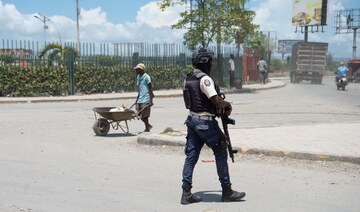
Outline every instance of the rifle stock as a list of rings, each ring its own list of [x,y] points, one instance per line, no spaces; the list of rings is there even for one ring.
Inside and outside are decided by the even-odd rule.
[[[223,125],[224,135],[226,142],[229,154],[230,158],[231,157],[233,164],[234,162],[234,154],[238,152],[237,150],[233,150],[232,147],[230,138],[228,130],[228,124],[236,125],[235,124],[235,120],[230,118],[229,117],[225,115],[221,115],[222,125]]]

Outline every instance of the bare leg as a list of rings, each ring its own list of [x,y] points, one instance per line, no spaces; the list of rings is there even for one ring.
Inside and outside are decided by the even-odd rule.
[[[153,126],[149,124],[149,120],[148,117],[145,117],[141,119],[144,123],[145,125],[145,131],[148,132],[149,132],[152,127]]]

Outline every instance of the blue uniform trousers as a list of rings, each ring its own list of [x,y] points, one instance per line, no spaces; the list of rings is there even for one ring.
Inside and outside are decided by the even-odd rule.
[[[183,181],[182,188],[188,188],[192,186],[193,171],[196,164],[199,158],[200,152],[204,144],[210,147],[213,151],[215,156],[217,172],[221,185],[229,185],[230,183],[229,171],[228,167],[227,158],[228,155],[226,149],[221,150],[217,150],[217,145],[222,138],[223,140],[223,135],[219,128],[218,123],[215,119],[206,120],[193,117],[190,114],[185,122],[187,129],[187,138],[185,149],[185,153],[186,157],[183,169]]]

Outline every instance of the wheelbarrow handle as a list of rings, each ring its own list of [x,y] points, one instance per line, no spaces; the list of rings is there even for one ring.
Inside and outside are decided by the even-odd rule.
[[[136,102],[132,104],[129,109],[131,109],[133,107],[135,107],[133,106],[137,104],[137,102]]]
[[[140,116],[139,115],[145,108],[150,107],[151,107],[151,104],[148,104],[140,110],[136,112],[136,116]]]
[[[149,104],[148,104],[146,106],[141,109],[137,112],[138,114],[142,112],[142,111],[148,107],[152,106]]]
[[[136,116],[140,116],[138,115],[146,108],[152,106],[151,104],[148,104],[140,110],[136,112]],[[131,109],[133,107],[135,107],[133,106],[137,104],[137,102],[136,102],[132,104],[129,109]]]

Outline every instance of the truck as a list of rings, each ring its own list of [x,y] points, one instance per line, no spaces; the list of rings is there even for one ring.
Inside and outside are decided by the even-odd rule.
[[[347,65],[349,69],[349,75],[348,77],[349,81],[354,81],[352,82],[360,83],[360,59],[358,58],[352,58],[348,60],[348,64]]]
[[[322,80],[326,69],[326,60],[328,48],[328,43],[316,42],[298,42],[293,45],[292,50],[290,72],[290,83],[298,83],[304,80],[310,81],[313,84],[322,84]]]

